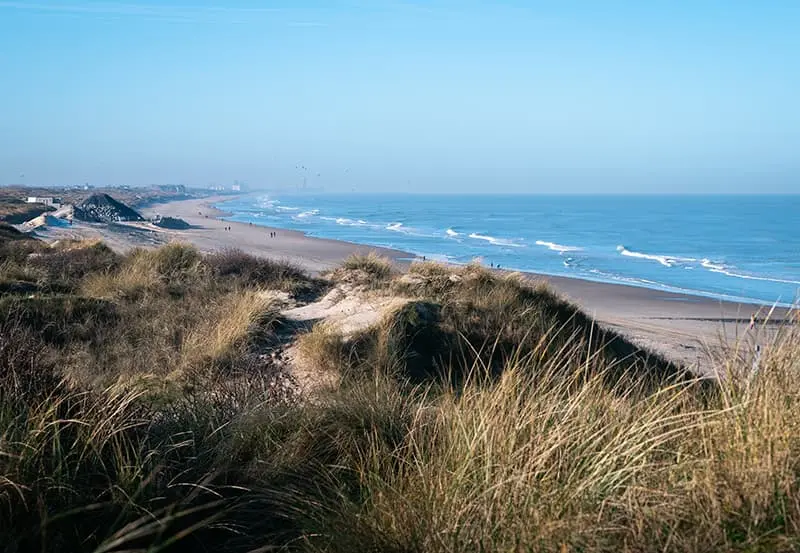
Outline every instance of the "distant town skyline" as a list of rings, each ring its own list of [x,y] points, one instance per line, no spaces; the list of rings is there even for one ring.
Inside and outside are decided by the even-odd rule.
[[[763,3],[739,1],[565,2],[418,0],[380,0],[359,5],[343,1],[170,0],[0,2],[0,88],[0,184],[117,183],[134,185],[246,181],[254,188],[306,186],[331,192],[682,193],[790,193],[800,191],[800,3],[786,0]]]

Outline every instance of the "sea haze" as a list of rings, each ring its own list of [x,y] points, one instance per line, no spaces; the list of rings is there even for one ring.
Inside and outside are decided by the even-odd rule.
[[[795,303],[800,288],[800,195],[732,196],[580,196],[465,195],[259,194],[226,201],[219,206],[233,214],[229,220],[303,231],[310,235],[398,249],[446,262],[465,263],[478,258],[486,265],[492,264],[511,269],[633,285],[757,303]]]

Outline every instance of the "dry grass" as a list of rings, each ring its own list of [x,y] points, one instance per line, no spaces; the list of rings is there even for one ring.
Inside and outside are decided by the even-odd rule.
[[[388,449],[384,440],[373,434],[362,447],[363,455],[355,469],[368,493],[365,501],[355,501],[339,511],[324,531],[326,551],[377,550],[446,552],[503,550],[548,551],[794,551],[800,544],[800,457],[800,414],[800,354],[795,327],[762,360],[762,370],[746,384],[730,382],[713,397],[698,392],[702,389],[690,381],[665,387],[643,398],[609,388],[600,374],[583,380],[581,368],[566,358],[552,358],[546,371],[534,379],[525,365],[512,365],[494,385],[485,387],[479,374],[464,386],[442,393],[434,406],[419,401],[402,445]],[[565,379],[564,365],[572,366]]]
[[[263,262],[242,254],[237,257],[237,263],[258,269],[234,278],[218,273],[219,257],[206,258],[190,246],[175,243],[156,250],[136,250],[123,257],[117,256],[102,244],[64,242],[35,255],[4,263],[0,289],[15,293],[10,301],[19,303],[18,293],[35,293],[24,304],[26,313],[36,313],[36,332],[46,331],[48,352],[59,372],[75,385],[104,387],[120,379],[127,381],[146,375],[172,376],[171,380],[212,374],[219,371],[243,370],[254,362],[253,347],[271,340],[274,314],[260,287],[285,286],[287,275],[292,275],[298,286],[303,287],[302,275],[276,262]],[[103,306],[98,314],[113,313],[114,318],[80,319],[74,309],[63,311],[70,305],[86,306],[93,303]],[[73,329],[87,329],[81,334],[76,334]],[[61,299],[48,297],[56,291]],[[21,321],[34,324],[30,316]],[[106,322],[102,325],[92,324],[94,320]],[[309,290],[314,281],[307,279]]]
[[[34,268],[22,257],[4,261],[22,276],[36,275],[38,286],[51,286],[54,275],[73,274],[73,293],[10,294],[0,299],[0,541],[9,551],[252,551],[256,550],[444,552],[467,551],[795,551],[800,549],[800,328],[790,320],[755,361],[746,348],[708,368],[726,376],[713,387],[666,371],[654,376],[647,371],[669,368],[611,335],[599,336],[586,317],[545,289],[469,266],[452,274],[433,264],[416,265],[409,281],[380,284],[401,287],[415,299],[348,343],[333,328],[320,324],[298,339],[297,350],[315,370],[341,377],[313,403],[288,402],[249,360],[272,338],[273,310],[258,288],[288,274],[237,256],[211,263],[188,247],[172,246],[162,251],[135,252],[111,268],[79,272]],[[228,378],[229,367],[245,368]],[[224,278],[219,267],[233,267]]]
[[[204,361],[212,363],[221,359],[242,356],[249,341],[270,332],[277,314],[272,307],[272,300],[263,294],[256,291],[244,291],[244,292],[223,297],[219,303],[208,307],[207,316],[195,327],[188,330],[186,337],[181,346],[182,366],[197,366]]]
[[[365,255],[353,254],[344,261],[341,266],[332,272],[330,276],[334,281],[376,288],[386,286],[396,272],[390,260],[375,253],[371,252]]]
[[[341,333],[332,325],[325,323],[318,323],[310,331],[300,335],[296,341],[296,349],[299,357],[298,362],[303,366],[317,373],[338,375],[343,371],[347,361],[348,347]]]
[[[99,297],[114,297],[132,300],[166,293],[179,297],[188,289],[198,287],[208,274],[208,269],[202,264],[202,257],[194,247],[174,243],[155,250],[138,249],[131,252],[126,258],[119,271],[94,273],[86,279],[83,289],[84,294]]]

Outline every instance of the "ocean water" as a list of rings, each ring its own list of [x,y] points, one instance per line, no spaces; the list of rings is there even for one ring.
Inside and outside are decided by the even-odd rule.
[[[270,194],[261,193],[218,204],[232,214],[230,220],[302,231],[314,236],[394,248],[432,259],[463,263],[479,258],[482,263],[512,269],[639,286],[749,302],[791,304],[800,297],[800,196],[609,196]]]

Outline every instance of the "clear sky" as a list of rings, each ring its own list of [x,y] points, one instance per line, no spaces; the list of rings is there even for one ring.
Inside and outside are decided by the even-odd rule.
[[[800,192],[800,1],[688,0],[577,1],[371,0],[132,0],[124,3],[71,0],[0,0],[0,184],[64,184],[229,183],[238,178],[253,186],[282,186],[302,179],[328,190],[443,192]]]

